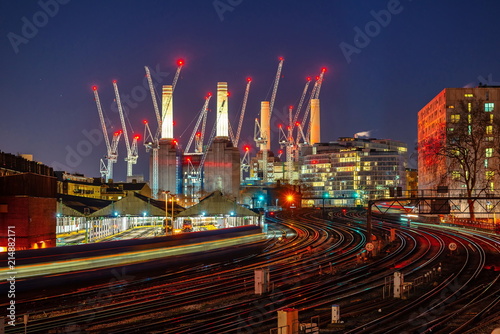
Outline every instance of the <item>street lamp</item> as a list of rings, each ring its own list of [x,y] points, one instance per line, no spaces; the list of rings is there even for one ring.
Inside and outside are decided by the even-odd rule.
[[[170,191],[165,191],[165,230],[166,235],[168,235],[168,198],[169,194],[172,198],[174,196],[170,194]],[[172,219],[171,217],[172,225],[172,235],[173,233],[173,218],[174,214],[173,209],[173,199],[172,201]]]

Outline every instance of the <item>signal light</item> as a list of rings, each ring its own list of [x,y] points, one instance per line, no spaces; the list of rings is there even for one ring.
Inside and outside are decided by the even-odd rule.
[[[296,122],[295,124],[296,126],[300,126],[300,122]]]
[[[198,132],[196,134],[197,137],[201,136],[201,134],[202,133]]]
[[[96,91],[97,90],[97,86],[93,85],[95,86],[92,86],[93,91]]]
[[[134,138],[134,139],[139,140],[140,138],[140,136],[139,135],[135,135]]]
[[[247,82],[251,82],[252,80],[252,78],[251,77],[247,77]]]
[[[283,150],[279,150],[278,152],[279,154],[283,154]]]
[[[280,62],[281,61],[284,61],[284,58],[283,57],[279,57]]]
[[[278,126],[281,130],[282,127],[282,124],[278,124]]]
[[[210,92],[208,93],[206,98],[210,97],[211,95],[212,97],[212,93]]]
[[[116,83],[117,83],[117,80],[114,80],[111,82]]]
[[[184,60],[183,59],[179,59],[177,62],[177,65],[180,66],[184,65]]]
[[[250,148],[247,144],[245,147],[244,145],[244,150],[247,151],[251,150],[250,149]]]
[[[294,200],[294,196],[292,195],[287,195],[286,199],[290,202]]]
[[[143,124],[148,124],[148,121],[147,120],[143,120]]]
[[[311,81],[313,79],[311,77],[307,77],[306,79],[307,81]]]
[[[228,91],[227,93],[227,97],[229,97],[230,96],[230,92]]]
[[[318,76],[316,76],[316,80],[319,80],[321,78]]]
[[[323,67],[321,70],[323,73],[327,71],[326,67]]]

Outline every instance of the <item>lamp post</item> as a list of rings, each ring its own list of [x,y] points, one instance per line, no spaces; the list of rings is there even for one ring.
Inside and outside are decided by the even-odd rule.
[[[168,196],[170,192],[171,191],[166,191],[164,192],[165,194],[165,235],[168,235]]]

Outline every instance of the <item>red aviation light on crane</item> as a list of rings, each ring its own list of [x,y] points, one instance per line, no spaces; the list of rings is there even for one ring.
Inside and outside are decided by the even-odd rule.
[[[310,76],[306,78],[307,81],[311,81],[312,79]]]
[[[112,83],[117,83],[117,80],[113,80]]]
[[[121,135],[122,134],[122,130],[119,130],[115,132],[114,135],[115,136]]]
[[[137,140],[140,140],[140,135],[135,135],[133,138]]]
[[[321,78],[318,76],[316,76],[316,80],[319,80]]]
[[[327,70],[326,66],[325,68],[324,66],[321,70],[321,72],[325,73]]]
[[[250,151],[250,146],[246,145],[244,147],[245,152],[246,151]]]
[[[251,82],[252,80],[252,78],[251,77],[247,77],[246,81],[247,79],[247,82]]]
[[[147,120],[143,120],[143,124],[146,124],[144,125],[148,124],[148,121]]]
[[[282,124],[278,124],[278,128],[282,129],[280,128],[282,128]]]
[[[196,134],[197,137],[200,137],[201,135],[200,131],[199,133],[198,131]]]
[[[227,95],[227,97],[230,97],[231,94],[228,90]]]
[[[283,57],[279,57],[279,61],[284,61],[284,58]]]
[[[190,162],[191,161],[191,157],[187,157],[187,161]]]
[[[283,154],[283,150],[279,150],[278,153],[279,154]]]
[[[173,139],[172,141],[173,145],[177,145],[178,144],[178,140],[177,139]]]
[[[295,122],[295,126],[299,126],[302,124],[299,122]]]
[[[209,96],[210,98],[212,95],[212,93],[210,92],[208,92],[206,98],[207,100]]]
[[[93,85],[95,86],[92,86],[93,91],[97,91],[97,86]]]
[[[183,66],[185,63],[183,59],[178,59],[177,62],[178,67],[179,66]]]

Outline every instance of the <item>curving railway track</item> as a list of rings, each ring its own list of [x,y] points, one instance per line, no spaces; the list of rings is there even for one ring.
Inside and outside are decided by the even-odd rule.
[[[66,332],[111,333],[268,333],[277,327],[276,311],[286,307],[298,308],[300,322],[315,322],[326,333],[473,333],[480,328],[484,329],[499,325],[499,273],[494,265],[500,262],[500,242],[498,238],[484,234],[422,224],[403,226],[384,216],[384,221],[375,221],[373,232],[379,240],[384,240],[392,228],[396,228],[396,241],[387,244],[380,256],[370,258],[364,248],[366,242],[364,216],[355,212],[344,217],[339,211],[328,221],[315,217],[316,211],[305,211],[292,217],[285,213],[269,222],[269,239],[261,254],[245,254],[229,261],[220,259],[190,267],[180,267],[135,280],[123,279],[90,287],[69,293],[24,302],[24,308],[30,312],[30,333],[62,333]],[[415,283],[404,299],[383,297],[387,281],[397,271],[403,273],[406,280]],[[255,268],[269,267],[272,282],[270,291],[262,296],[254,294],[253,277]],[[341,305],[342,324],[330,325],[331,304]],[[458,249],[451,255],[448,248],[450,242],[457,243]],[[6,333],[16,333],[15,329],[7,328]]]

